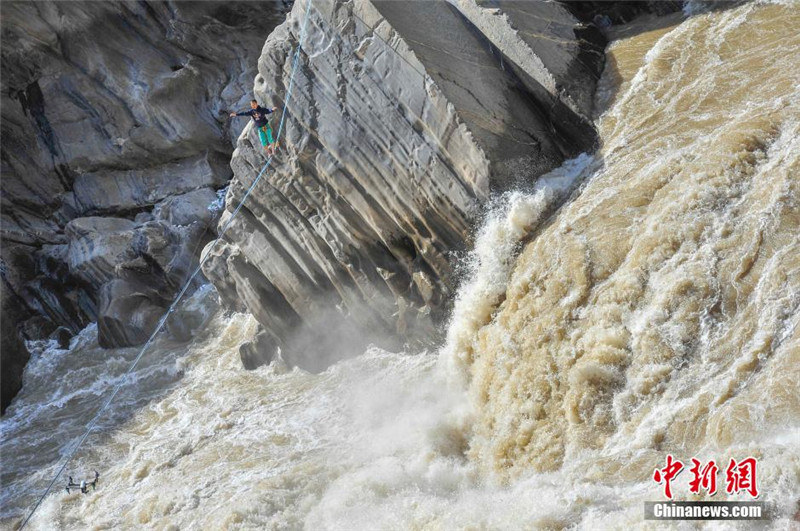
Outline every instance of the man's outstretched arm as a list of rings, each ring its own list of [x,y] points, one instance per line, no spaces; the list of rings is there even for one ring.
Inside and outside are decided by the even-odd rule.
[[[249,111],[236,112],[232,112],[230,113],[230,117],[243,116],[251,116],[253,111],[249,109]]]

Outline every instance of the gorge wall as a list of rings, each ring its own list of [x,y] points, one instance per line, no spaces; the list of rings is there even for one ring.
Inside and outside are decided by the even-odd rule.
[[[279,346],[286,361],[316,370],[342,355],[341,346],[355,353],[367,341],[389,346],[434,336],[435,325],[444,318],[456,275],[453,256],[467,246],[472,225],[491,192],[531,184],[538,176],[594,145],[595,135],[589,119],[593,89],[602,69],[605,40],[597,28],[581,21],[561,4],[538,2],[414,2],[412,10],[403,2],[336,2],[316,0],[310,8],[303,49],[287,113],[281,151],[220,242],[211,247],[204,271],[229,306],[251,312],[265,328],[256,342],[241,349],[245,365],[251,368],[270,360]],[[307,3],[298,0],[289,19],[270,35],[258,63],[255,94],[270,106],[283,106]],[[234,174],[220,223],[225,224],[266,161],[253,130],[248,126],[239,140],[232,162]],[[544,35],[549,45],[524,35]]]
[[[592,109],[601,147],[568,160],[527,187],[496,195],[485,205],[460,263],[459,282],[444,346],[430,351],[369,349],[316,375],[277,363],[251,371],[242,370],[241,354],[254,363],[273,339],[267,332],[240,352],[261,326],[252,315],[218,311],[215,292],[208,285],[186,298],[184,309],[209,316],[191,343],[179,343],[162,334],[130,375],[125,373],[137,349],[100,349],[95,326],[86,327],[65,351],[47,342],[34,342],[23,389],[0,423],[5,459],[0,475],[0,525],[11,528],[25,516],[63,464],[64,441],[77,440],[112,391],[119,394],[64,472],[105,471],[97,491],[85,496],[59,490],[47,496],[31,522],[31,528],[215,527],[341,529],[624,529],[641,527],[643,502],[663,498],[665,485],[652,479],[669,454],[689,468],[691,458],[718,464],[717,494],[690,491],[693,473],[685,471],[671,483],[676,500],[752,501],[750,492],[725,492],[736,459],[757,458],[751,484],[769,507],[772,528],[796,528],[800,455],[800,240],[800,150],[799,13],[787,4],[751,2],[639,20],[607,31],[612,38]],[[229,242],[232,257],[260,268],[275,262],[257,255],[260,242],[291,242],[277,229],[268,233],[251,220],[235,237],[261,239],[240,251]],[[277,200],[253,214],[254,201],[244,213],[259,222],[284,207]],[[270,287],[254,275],[252,285]]]
[[[58,328],[62,342],[89,323],[99,321],[101,342],[108,347],[141,343],[150,332],[189,270],[196,266],[198,250],[209,237],[217,213],[207,208],[230,178],[229,157],[244,120],[229,124],[227,111],[247,105],[257,57],[268,33],[285,17],[284,1],[255,3],[205,2],[3,2],[2,28],[2,174],[3,408],[19,387],[15,384],[27,355],[21,342],[9,337],[20,324],[22,338],[45,338]]]

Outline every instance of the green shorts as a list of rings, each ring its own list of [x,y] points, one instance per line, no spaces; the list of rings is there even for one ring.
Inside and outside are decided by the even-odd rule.
[[[268,124],[267,126],[259,127],[258,130],[259,137],[263,146],[271,145],[274,141],[271,127]]]

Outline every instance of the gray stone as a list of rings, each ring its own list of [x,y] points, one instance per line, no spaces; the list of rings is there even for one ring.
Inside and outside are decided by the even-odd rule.
[[[274,338],[268,333],[261,328],[252,340],[244,343],[239,348],[239,352],[242,363],[245,369],[250,370],[254,369],[260,366],[268,364],[275,359],[278,350],[278,346]]]
[[[78,218],[68,224],[66,232],[70,238],[66,259],[71,277],[78,279],[97,300],[96,313],[99,324],[99,342],[104,347],[134,345],[151,333],[159,316],[163,314],[196,266],[199,252],[205,242],[208,224],[215,219],[207,209],[204,213],[207,224],[196,223],[186,226],[175,226],[163,220],[154,220],[141,223],[120,218],[98,217]],[[62,294],[56,293],[48,297],[39,294],[38,299],[56,299],[61,304],[51,303],[53,307],[66,307],[58,298]],[[125,326],[129,321],[131,330],[126,331]],[[46,281],[40,279],[29,285]],[[65,322],[62,316],[56,322]],[[194,288],[201,279],[196,279]]]
[[[71,272],[89,284],[98,286],[115,278],[117,266],[134,258],[131,247],[134,236],[135,222],[120,218],[88,217],[75,219],[66,226],[66,233],[70,239],[67,261]]]
[[[210,225],[217,213],[210,206],[218,199],[215,190],[211,188],[202,188],[187,193],[169,198],[157,205],[154,211],[155,218],[164,220],[173,225],[180,226],[190,225],[194,223],[200,223],[204,225]]]
[[[163,287],[166,299],[173,295],[183,271],[197,265],[197,252],[209,238],[206,229],[171,227],[170,237],[190,239],[176,246],[172,239],[163,254],[147,267],[136,268],[134,262],[151,258],[136,251],[137,242],[152,247],[159,238],[117,225],[129,223],[141,226],[156,219],[150,210],[193,191],[223,188],[231,174],[228,163],[233,144],[247,122],[227,119],[229,110],[246,107],[259,53],[268,34],[284,17],[284,3],[277,0],[264,2],[52,2],[3,1],[0,141],[3,155],[0,183],[2,253],[9,289],[23,302],[25,317],[35,312],[75,332],[97,318],[99,293],[103,285],[135,270],[153,275],[148,282]],[[173,204],[163,222],[216,223],[199,199],[206,191]],[[111,218],[110,224],[84,221],[89,217]],[[53,246],[63,246],[62,252],[53,252]]]
[[[221,187],[229,180],[231,173],[228,163],[228,158],[216,153],[212,153],[159,166],[155,168],[145,168],[132,170],[82,174],[74,181],[74,192],[77,203],[83,213],[113,212],[128,211],[147,206],[151,206],[168,197],[182,194],[204,187]]]
[[[152,212],[140,212],[134,217],[134,221],[138,224],[142,224],[150,221],[154,221],[156,219]]]
[[[98,321],[98,341],[101,347],[107,348],[138,345],[146,341],[157,325],[164,313],[164,306],[152,302],[159,299],[158,290],[144,284],[125,280],[115,279],[105,284],[100,291],[100,299]]]
[[[70,341],[73,335],[70,330],[65,327],[59,327],[50,335],[50,339],[56,340],[58,344],[60,349],[69,349]]]
[[[596,27],[586,24],[570,12],[567,3],[522,0],[450,0],[472,22],[513,66],[528,89],[536,95],[537,100],[566,107],[566,109],[552,109],[557,115],[553,125],[557,126],[567,120],[573,133],[578,128],[591,130],[591,122],[594,88],[603,70],[605,39]],[[591,134],[588,130],[582,134]]]
[[[523,65],[512,68],[490,39],[456,8],[446,2],[314,2],[285,125],[282,150],[246,202],[223,239],[208,247],[204,271],[228,306],[253,313],[287,362],[316,371],[331,362],[356,353],[369,342],[391,347],[432,338],[445,313],[454,282],[453,253],[466,247],[474,219],[491,191],[529,182],[594,142],[594,130],[567,103],[578,109],[581,96],[563,97],[555,83],[549,93]],[[306,2],[297,1],[289,19],[269,36],[261,57],[254,91],[270,107],[283,104]],[[234,172],[220,226],[226,223],[265,162],[255,132],[248,126],[240,138],[231,164]],[[242,354],[248,365],[272,359],[248,347]],[[555,9],[551,17],[562,17],[563,26],[573,28],[577,21],[567,10]],[[569,114],[573,120],[560,130],[552,125]],[[562,64],[563,69],[549,75],[554,80],[570,67]],[[563,54],[563,61],[575,62],[575,55]]]
[[[279,347],[286,361],[315,371],[373,341],[387,347],[431,339],[446,312],[454,284],[453,254],[467,247],[475,217],[491,192],[530,183],[566,158],[593,146],[595,134],[588,120],[595,80],[602,66],[603,37],[587,23],[598,9],[548,2],[451,0],[413,3],[315,0],[285,125],[282,150],[222,240],[207,249],[205,272],[229,307],[252,312],[263,325],[271,353]],[[145,339],[193,268],[218,216],[209,206],[230,175],[227,161],[232,139],[238,143],[231,164],[234,175],[220,222],[225,224],[264,163],[263,151],[248,119],[228,120],[229,110],[246,107],[252,87],[262,105],[282,106],[306,3],[300,0],[285,23],[264,39],[283,16],[280,3],[4,3],[2,236],[9,289],[32,311],[74,331],[97,318],[103,346],[129,345]],[[242,357],[248,367],[272,359],[260,347]],[[171,316],[168,324],[176,337],[185,337],[192,326]]]
[[[491,163],[490,183],[493,188],[502,189],[534,178],[558,165],[567,156],[575,155],[587,143],[574,141],[574,128],[565,130],[563,135],[554,134],[553,127],[559,120],[543,111],[550,108],[536,99],[536,94],[520,90],[523,82],[514,71],[506,66],[501,55],[493,52],[490,39],[476,28],[456,7],[442,0],[415,3],[412,10],[407,3],[388,0],[374,2],[382,16],[405,41],[422,64],[427,74],[452,105]],[[559,18],[575,23],[574,18],[565,11],[551,14],[555,20]],[[557,25],[550,22],[549,36],[558,38]],[[494,30],[494,25],[486,25],[487,33]],[[590,85],[588,91],[590,97],[593,92]],[[561,64],[566,58],[560,59],[555,61]]]

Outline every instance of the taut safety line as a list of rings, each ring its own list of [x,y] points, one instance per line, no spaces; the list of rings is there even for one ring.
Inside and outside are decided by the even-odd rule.
[[[90,422],[78,442],[67,455],[66,459],[41,496],[21,525],[20,530],[26,526],[70,461],[76,452],[85,441],[95,426],[100,417],[111,403],[127,379],[128,375],[133,371],[156,336],[162,329],[168,317],[174,310],[210,255],[214,247],[224,236],[235,218],[271,163],[274,155],[270,155],[254,181],[248,189],[202,260],[187,280],[184,286],[167,311],[160,320],[157,326],[115,388],[111,395],[104,403]],[[292,92],[295,75],[309,16],[312,0],[307,0],[306,8],[296,51],[293,60],[289,83],[277,134],[275,140],[276,144],[280,140],[288,107]]]

